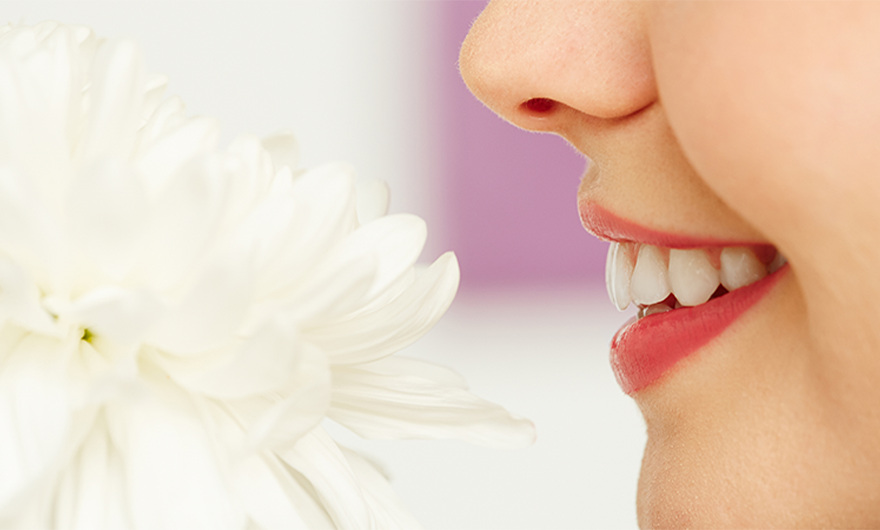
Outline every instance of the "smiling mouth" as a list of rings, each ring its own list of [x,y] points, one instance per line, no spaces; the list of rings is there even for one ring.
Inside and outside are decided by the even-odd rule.
[[[657,381],[680,361],[695,353],[723,332],[745,312],[768,294],[789,268],[784,257],[772,245],[714,241],[658,232],[619,218],[596,205],[581,203],[581,216],[586,228],[600,238],[612,240],[606,267],[606,283],[611,301],[621,311],[633,303],[639,310],[637,316],[625,324],[612,339],[610,357],[612,368],[621,387],[628,394],[632,394]]]

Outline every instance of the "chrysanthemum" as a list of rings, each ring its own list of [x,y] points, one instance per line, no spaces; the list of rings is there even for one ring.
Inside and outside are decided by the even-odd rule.
[[[453,254],[444,255],[426,269],[413,266],[427,236],[422,220],[410,215],[386,215],[387,193],[381,184],[356,185],[352,170],[340,164],[298,171],[294,138],[284,133],[262,140],[242,135],[224,153],[216,150],[217,124],[208,118],[186,116],[179,98],[163,99],[164,77],[144,74],[136,47],[128,41],[101,41],[89,29],[46,22],[33,27],[0,27],[0,527],[388,528],[415,524],[370,463],[335,444],[319,424],[328,417],[369,438],[455,438],[490,446],[518,446],[532,441],[532,425],[470,394],[454,372],[418,361],[389,356],[423,335],[445,311],[456,292],[459,271]]]

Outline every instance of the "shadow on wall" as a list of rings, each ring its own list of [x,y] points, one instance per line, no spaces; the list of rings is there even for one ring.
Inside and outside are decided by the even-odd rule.
[[[530,287],[603,284],[606,245],[588,234],[581,227],[576,208],[576,190],[586,165],[584,158],[558,136],[532,133],[518,129],[498,118],[469,92],[458,74],[457,63],[458,50],[471,24],[485,5],[484,1],[437,2],[437,20],[442,20],[440,66],[443,111],[441,115],[445,158],[442,171],[451,248],[457,252],[462,268],[462,291],[469,291],[517,286]]]

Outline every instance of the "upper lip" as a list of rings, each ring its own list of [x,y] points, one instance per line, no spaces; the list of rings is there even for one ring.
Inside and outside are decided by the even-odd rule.
[[[697,237],[685,234],[669,233],[645,227],[618,216],[596,203],[585,199],[578,202],[581,221],[585,229],[600,239],[616,242],[634,242],[669,248],[686,249],[756,245],[760,245],[765,243],[750,241],[726,240],[709,237]]]

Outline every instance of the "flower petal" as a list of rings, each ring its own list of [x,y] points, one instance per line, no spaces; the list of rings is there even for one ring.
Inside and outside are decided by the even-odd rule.
[[[288,383],[295,373],[301,360],[301,346],[296,331],[287,323],[276,318],[265,325],[253,335],[243,340],[237,340],[217,351],[196,357],[186,358],[162,356],[160,363],[172,379],[191,391],[222,399],[239,399],[255,394],[276,391]]]
[[[530,445],[535,439],[534,427],[531,422],[512,415],[499,406],[484,400],[457,386],[448,386],[424,377],[423,370],[417,376],[411,366],[419,361],[410,360],[407,364],[397,363],[395,358],[387,358],[361,367],[347,366],[335,367],[333,400],[328,416],[367,439],[404,439],[409,438],[456,439],[483,446],[499,448],[516,448]],[[443,369],[432,367],[434,373]]]
[[[300,439],[295,446],[279,453],[282,460],[299,472],[311,483],[337,528],[353,529],[374,528],[373,516],[356,475],[337,445],[321,427],[317,427]]]
[[[91,31],[86,28],[69,27],[51,22],[32,27],[18,27],[5,36],[0,51],[0,128],[0,159],[32,175],[36,187],[44,197],[49,197],[65,187],[65,180],[70,174],[70,154],[78,129],[81,110],[82,87],[87,79],[87,60],[81,48],[90,49],[95,40]]]
[[[165,133],[177,127],[185,121],[185,106],[179,96],[171,96],[163,101],[159,102],[157,107],[151,111],[147,120],[137,133],[137,146],[134,159],[141,159],[152,145]],[[146,101],[148,99],[151,92],[144,96]]]
[[[60,259],[64,248],[64,239],[54,215],[40,197],[28,176],[10,168],[0,166],[0,250],[25,268],[32,276],[35,282],[47,288],[58,287],[51,284],[52,280],[58,280],[56,271],[65,260]]]
[[[227,202],[223,222],[226,226],[238,222],[255,207],[259,200],[266,196],[275,174],[272,167],[272,159],[256,137],[249,135],[241,135],[235,139],[229,147],[230,163],[233,175],[228,180]]]
[[[122,456],[111,443],[103,415],[99,415],[88,436],[60,478],[52,512],[54,528],[112,529],[119,528],[129,528],[133,527],[128,510],[128,498],[126,494]]]
[[[375,280],[366,298],[371,299],[384,291],[413,265],[423,249],[427,235],[425,222],[417,216],[406,214],[396,214],[380,218],[359,228],[337,246],[342,256],[358,256],[373,253],[377,259],[377,271]]]
[[[302,528],[300,529],[334,528],[333,524],[318,500],[314,498],[298,483],[275,455],[263,453],[249,456],[237,466],[236,486],[244,504],[249,518],[261,529]]]
[[[150,119],[162,101],[162,97],[167,87],[168,79],[165,75],[157,74],[149,74],[144,86],[144,95],[142,111],[142,117],[144,122]]]
[[[372,464],[359,454],[344,447],[339,447],[360,482],[363,494],[372,513],[375,523],[375,528],[383,529],[417,529],[422,527],[405,507],[387,480]]]
[[[383,216],[387,215],[390,201],[390,191],[386,182],[376,179],[372,179],[358,183],[357,188],[357,204],[358,220],[361,225],[366,224]]]
[[[78,298],[71,306],[71,314],[92,332],[104,335],[116,342],[127,344],[139,343],[142,338],[160,318],[166,306],[150,292],[143,290],[133,291],[110,285],[106,285],[90,291]]]
[[[283,181],[275,186],[273,195],[286,196],[287,200],[273,200],[273,212],[257,212],[262,218],[271,213],[280,220],[286,220],[283,224],[258,226],[252,223],[249,227],[272,231],[270,235],[258,238],[264,243],[261,253],[266,256],[261,283],[267,285],[260,290],[273,295],[279,291],[301,289],[303,284],[311,281],[309,271],[321,270],[324,265],[320,263],[330,249],[356,228],[354,173],[350,167],[342,164],[329,164],[311,170],[296,178],[288,189]],[[276,211],[280,207],[286,207],[292,215]],[[273,243],[270,248],[265,243]]]
[[[346,364],[370,362],[394,353],[416,341],[435,325],[448,308],[456,293],[459,282],[459,268],[454,254],[446,253],[439,258],[426,270],[402,293],[386,304],[360,312],[350,317],[304,329],[304,336],[327,352],[334,364]]]
[[[61,333],[52,318],[40,304],[40,291],[33,281],[17,263],[0,255],[0,327],[8,319],[28,330],[43,334],[56,336]]]
[[[205,259],[216,246],[219,230],[219,224],[228,192],[228,174],[224,158],[220,156],[203,156],[191,160],[162,191],[151,204],[148,234],[144,244],[143,257],[136,272],[150,282],[152,288],[160,292],[165,292],[191,280],[195,267],[203,264]]]
[[[219,133],[219,126],[215,119],[204,117],[194,117],[183,119],[176,123],[180,117],[175,112],[182,114],[182,103],[177,99],[173,99],[167,104],[156,110],[163,112],[155,117],[156,127],[168,124],[163,118],[174,123],[174,127],[161,135],[152,142],[140,149],[144,152],[137,166],[144,176],[144,184],[149,194],[154,197],[160,194],[179,172],[183,171],[188,163],[194,158],[207,152],[215,146]],[[180,108],[174,104],[179,102]]]
[[[112,441],[122,455],[125,463],[125,485],[134,526],[142,528],[204,528],[208,529],[239,528],[244,527],[245,515],[229,487],[229,477],[222,458],[217,452],[217,443],[209,433],[210,418],[197,407],[196,400],[186,394],[150,365],[142,365],[142,374],[150,383],[150,392],[135,402],[108,404],[106,418]]]
[[[24,335],[7,324],[0,333],[0,344],[5,350],[0,352],[5,358],[0,369],[0,478],[0,521],[8,518],[24,505],[28,497],[49,484],[40,483],[58,468],[69,444],[73,417],[64,375],[64,361],[68,356],[65,351],[70,346],[63,341],[32,335]]]
[[[66,203],[66,211],[69,230],[75,247],[80,249],[93,260],[100,270],[114,281],[122,281],[130,271],[138,258],[147,226],[148,202],[140,179],[131,166],[122,160],[105,158],[78,172],[71,184]]]
[[[86,163],[100,156],[117,156],[128,157],[133,154],[136,132],[142,121],[144,91],[146,84],[146,79],[137,45],[133,41],[120,40],[106,42],[99,46],[91,66],[87,113],[77,150],[78,159]]]
[[[299,363],[284,393],[274,395],[270,394],[226,402],[231,411],[248,430],[247,445],[254,450],[286,448],[297,442],[303,435],[313,429],[325,416],[330,403],[331,389],[330,371],[325,355],[314,347],[305,346],[301,349]]]
[[[286,295],[288,302],[282,306],[284,310],[304,322],[305,327],[314,322],[337,319],[367,305],[394,285],[409,272],[425,241],[425,225],[421,219],[411,215],[399,214],[382,218],[351,233],[339,242],[322,260],[315,263],[309,274],[304,274],[301,282]]]
[[[294,135],[288,131],[280,131],[262,140],[262,146],[270,155],[276,173],[286,166],[293,172],[297,167],[299,155],[299,150],[298,143]]]
[[[319,263],[321,267],[316,267],[312,275],[308,276],[309,281],[299,285],[297,289],[286,295],[285,300],[277,306],[276,310],[280,311],[297,321],[318,321],[354,311],[362,305],[365,297],[375,283],[374,279],[378,259],[371,253],[366,255],[354,255],[335,257]]]
[[[171,307],[145,335],[145,342],[170,353],[181,355],[188,355],[205,352],[220,347],[235,335],[248,310],[252,294],[252,273],[246,256],[238,256],[227,259],[218,259],[204,270],[194,286],[179,304]]]

